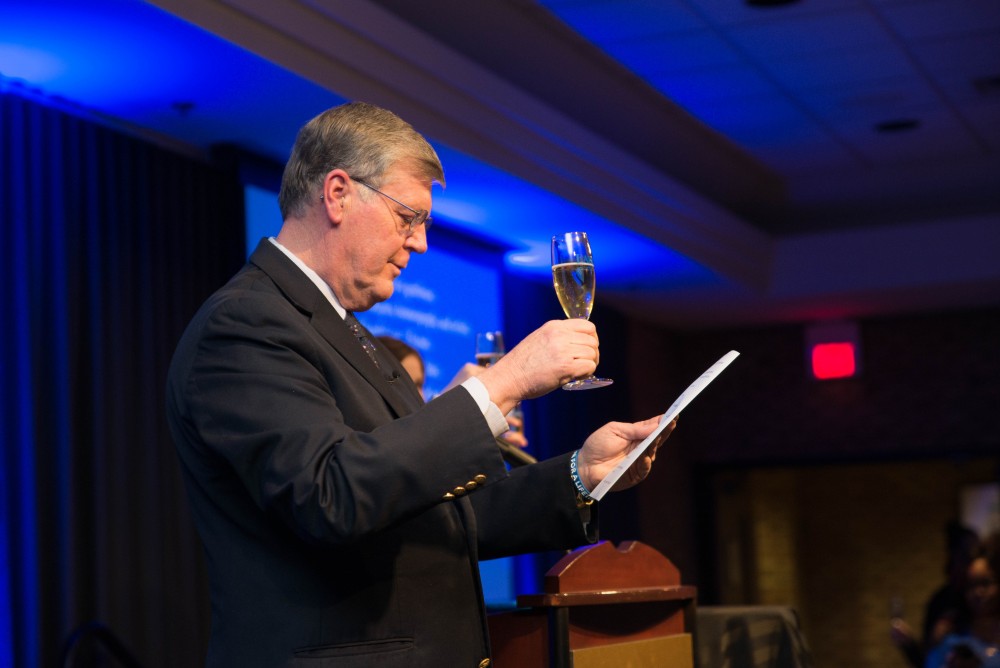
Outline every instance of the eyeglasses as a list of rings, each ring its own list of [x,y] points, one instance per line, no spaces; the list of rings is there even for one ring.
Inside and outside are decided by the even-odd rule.
[[[425,225],[425,230],[431,226],[432,220],[428,211],[420,209],[415,209],[386,194],[361,180],[353,179],[358,183],[386,198],[413,213],[410,217],[402,216],[406,235],[409,236],[413,234],[416,227],[422,224]]]

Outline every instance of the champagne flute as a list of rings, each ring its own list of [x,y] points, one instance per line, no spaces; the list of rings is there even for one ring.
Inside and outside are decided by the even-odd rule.
[[[488,367],[495,363],[505,354],[505,350],[502,332],[498,331],[477,332],[476,339],[476,348],[475,357],[477,365],[483,367]]]
[[[476,338],[476,348],[475,357],[477,365],[486,368],[496,363],[506,353],[502,331],[486,331],[477,333]],[[516,418],[515,425],[521,425],[523,421],[523,414],[518,403],[507,416]],[[520,431],[520,426],[512,426],[512,431]]]
[[[586,232],[570,232],[552,238],[552,267],[554,288],[560,303],[567,317],[589,319],[593,304],[595,288],[595,274],[591,250]],[[563,385],[563,389],[568,390],[592,389],[612,384],[613,380],[606,378],[600,378],[593,376],[576,380]]]
[[[506,353],[502,331],[486,331],[477,333],[475,357],[477,365],[483,367],[489,367],[496,363]],[[510,425],[512,432],[520,432],[523,428],[523,414],[519,402],[507,415],[508,419],[513,417],[514,421]],[[525,454],[518,459],[522,460],[530,455]],[[523,464],[524,460],[519,462]]]

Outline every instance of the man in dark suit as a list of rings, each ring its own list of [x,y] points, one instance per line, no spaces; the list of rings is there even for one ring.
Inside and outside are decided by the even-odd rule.
[[[494,439],[508,428],[503,416],[520,400],[539,396],[596,370],[599,343],[593,325],[585,320],[552,321],[533,332],[496,364],[425,405],[395,358],[376,347],[351,314],[389,298],[412,253],[426,252],[432,182],[444,183],[443,171],[434,150],[415,130],[392,113],[361,102],[330,109],[303,126],[286,167],[279,199],[284,221],[278,237],[262,241],[246,266],[202,306],[179,343],[169,372],[167,413],[209,568],[213,623],[207,662],[209,666],[381,666],[488,666],[490,652],[477,561],[527,551],[569,548],[595,540],[596,522],[588,493],[633,445],[652,432],[658,420],[604,425],[575,453],[507,472]],[[655,447],[622,478],[621,488],[638,482],[649,472]]]

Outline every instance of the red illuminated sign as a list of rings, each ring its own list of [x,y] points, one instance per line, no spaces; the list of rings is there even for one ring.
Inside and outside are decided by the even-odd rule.
[[[813,374],[815,378],[821,380],[853,377],[856,372],[856,354],[854,344],[849,342],[829,342],[814,345],[811,356]]]

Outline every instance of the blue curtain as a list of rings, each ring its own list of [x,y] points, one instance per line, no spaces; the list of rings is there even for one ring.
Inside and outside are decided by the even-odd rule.
[[[241,265],[243,257],[242,189],[236,175],[87,120],[16,90],[0,90],[0,223],[2,227],[0,361],[0,426],[3,446],[0,483],[0,667],[56,666],[65,640],[77,626],[96,619],[111,628],[145,666],[188,666],[201,664],[208,629],[207,593],[200,546],[191,523],[163,413],[165,371],[177,339],[197,306]]]

